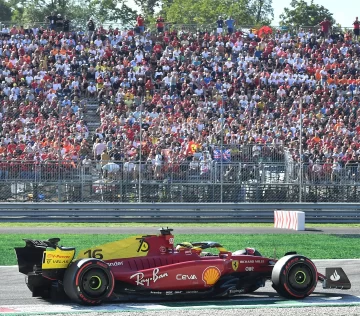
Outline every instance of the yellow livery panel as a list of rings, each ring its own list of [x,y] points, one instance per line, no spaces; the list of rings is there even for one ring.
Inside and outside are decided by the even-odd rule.
[[[126,239],[112,242],[79,251],[76,259],[89,258],[95,258],[103,260],[109,260],[121,258],[127,258],[147,256],[149,249],[149,245],[142,236],[136,236],[134,237],[130,237]]]
[[[57,248],[54,250],[48,250],[44,251],[43,256],[42,269],[46,270],[47,269],[63,269],[67,268],[72,261],[74,257],[75,253],[75,249],[71,248],[72,249],[63,249]]]

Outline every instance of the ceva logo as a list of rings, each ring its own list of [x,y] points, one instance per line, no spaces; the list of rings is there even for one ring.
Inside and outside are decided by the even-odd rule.
[[[197,280],[197,279],[196,275],[191,275],[177,274],[176,277],[177,280]]]
[[[340,276],[337,272],[336,269],[333,274],[330,276],[330,280],[335,282],[340,280]]]

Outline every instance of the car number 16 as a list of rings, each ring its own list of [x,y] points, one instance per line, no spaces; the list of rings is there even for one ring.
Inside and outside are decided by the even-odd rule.
[[[103,259],[103,254],[101,253],[102,249],[94,249],[93,251],[90,249],[86,251],[85,250],[84,255],[88,255],[89,258]]]

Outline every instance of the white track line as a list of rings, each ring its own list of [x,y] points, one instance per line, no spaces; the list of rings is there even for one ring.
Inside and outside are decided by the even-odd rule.
[[[307,298],[306,300],[298,301],[290,301],[279,299],[268,299],[264,298],[256,299],[241,299],[241,305],[235,303],[240,300],[233,300],[234,304],[222,306],[219,301],[215,302],[208,302],[206,305],[199,302],[198,307],[196,303],[191,306],[173,306],[167,306],[167,303],[161,304],[157,303],[151,304],[147,303],[141,304],[122,303],[116,304],[105,304],[100,306],[86,307],[72,304],[62,305],[8,305],[0,306],[0,312],[8,315],[20,313],[30,315],[36,313],[36,314],[49,313],[70,313],[68,314],[79,312],[118,312],[131,311],[135,312],[144,311],[169,311],[183,309],[181,310],[228,309],[270,308],[278,308],[291,307],[293,308],[321,306],[360,306],[360,297],[356,296],[344,299],[341,296],[337,297]],[[249,301],[249,305],[244,305],[245,301]],[[227,300],[228,304],[231,300]],[[257,305],[253,303],[257,301]]]

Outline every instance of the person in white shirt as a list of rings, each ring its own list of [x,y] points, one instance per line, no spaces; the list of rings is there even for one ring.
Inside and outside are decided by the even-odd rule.
[[[94,86],[94,82],[91,82],[87,89],[87,93],[86,91],[87,97],[94,97],[96,96],[96,92],[97,90],[95,84]]]
[[[298,32],[298,37],[302,39],[304,37],[305,37],[306,34],[305,33],[303,29],[300,29],[299,34]]]
[[[57,96],[53,90],[49,90],[51,91],[47,94],[47,97],[46,95],[47,100],[52,101],[53,101],[53,99],[57,97]]]
[[[229,59],[225,62],[225,64],[229,70],[230,69],[233,67],[233,61],[232,63],[231,58],[227,58]]]
[[[6,85],[2,90],[3,90],[3,92],[6,96],[10,96],[11,91],[10,87]]]
[[[101,159],[101,155],[102,153],[107,147],[106,143],[103,142],[99,139],[97,139],[93,146],[94,159],[99,160]]]
[[[61,89],[61,84],[57,82],[54,82],[52,88],[52,89],[56,91],[60,89]]]
[[[62,105],[63,107],[68,106],[72,105],[71,104],[71,101],[69,100],[67,96],[65,96],[63,102],[62,100]]]
[[[70,88],[73,89],[76,87],[79,88],[79,83],[78,79],[74,79],[71,83]]]
[[[341,54],[345,56],[347,54],[348,50],[348,48],[345,43],[344,43],[340,49],[339,49],[341,53]]]
[[[28,74],[25,79],[27,83],[27,85],[31,86],[29,85],[32,83],[34,79],[34,77],[29,74]]]
[[[99,47],[103,45],[103,41],[101,39],[99,35],[96,40],[95,39],[94,44],[97,46],[95,47]]]
[[[11,88],[11,92],[13,92],[17,95],[21,94],[20,93],[20,90],[18,86],[16,85]]]
[[[5,25],[2,29],[1,33],[5,35],[10,33],[10,29],[6,26]]]
[[[137,63],[143,62],[142,61],[144,57],[141,51],[137,50],[139,51],[135,51],[135,56],[134,56]]]
[[[286,92],[284,88],[282,87],[284,86],[280,86],[278,90],[277,89],[277,93],[278,97],[283,98],[287,97],[286,96]]]
[[[9,97],[9,100],[12,101],[17,101],[18,99],[18,95],[13,91],[12,91]]]
[[[202,88],[200,86],[196,88],[194,92],[195,92],[196,95],[201,96],[202,96],[204,92]]]

